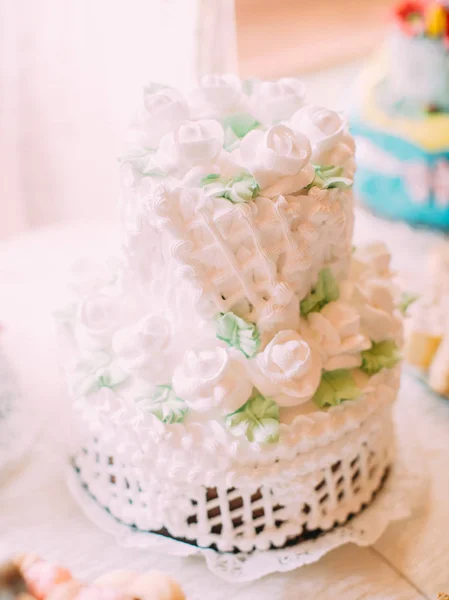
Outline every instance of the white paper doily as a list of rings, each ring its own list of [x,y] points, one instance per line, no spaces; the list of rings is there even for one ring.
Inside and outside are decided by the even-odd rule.
[[[219,553],[211,549],[200,548],[159,535],[134,530],[118,522],[90,496],[83,487],[76,471],[71,466],[68,475],[68,484],[70,492],[88,518],[103,530],[114,535],[121,546],[139,548],[173,556],[183,556],[202,555],[210,571],[229,582],[250,582],[272,573],[289,571],[317,561],[331,550],[350,542],[362,546],[372,545],[383,533],[390,523],[409,517],[417,505],[424,487],[422,463],[418,457],[410,457],[408,452],[407,461],[408,467],[399,456],[382,488],[371,505],[348,522],[317,538],[289,548],[244,554]]]

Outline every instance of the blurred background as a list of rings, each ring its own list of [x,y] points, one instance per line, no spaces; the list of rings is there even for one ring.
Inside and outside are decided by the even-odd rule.
[[[344,108],[352,82],[364,60],[382,39],[393,0],[234,0],[143,0],[0,0],[0,157],[3,168],[0,192],[0,240],[37,227],[87,218],[104,222],[115,221],[119,185],[116,158],[120,153],[124,131],[144,82],[156,80],[183,88],[202,73],[239,70],[241,75],[274,78],[285,75],[302,75],[308,86],[310,100],[335,108]]]

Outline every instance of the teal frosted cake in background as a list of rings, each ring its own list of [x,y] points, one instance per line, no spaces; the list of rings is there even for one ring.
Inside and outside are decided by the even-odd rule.
[[[389,218],[402,219],[414,224],[422,224],[449,230],[449,6],[441,2],[406,2],[398,6],[395,12],[393,24],[382,54],[374,59],[363,74],[358,86],[351,117],[352,132],[356,139],[358,167],[356,191],[360,199],[375,212]]]

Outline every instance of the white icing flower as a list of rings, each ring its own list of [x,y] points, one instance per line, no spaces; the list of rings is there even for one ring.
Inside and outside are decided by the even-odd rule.
[[[242,96],[240,79],[234,75],[229,74],[227,75],[206,75],[202,77],[199,87],[191,93],[188,101],[198,115],[208,118],[219,118],[230,114],[238,110]]]
[[[261,189],[270,186],[283,177],[296,175],[308,164],[311,152],[309,141],[304,135],[296,133],[284,125],[275,125],[265,132],[254,130],[242,139],[239,152],[242,163],[253,174]]]
[[[304,339],[300,334],[293,330],[285,330],[276,334],[263,352],[258,355],[256,359],[257,369],[253,369],[254,384],[265,396],[274,396],[277,404],[282,407],[294,406],[308,401],[313,395],[318,387],[320,381],[322,364],[319,352]]]
[[[102,293],[98,293],[86,297],[81,303],[78,309],[78,319],[83,339],[89,340],[93,346],[97,345],[99,347],[106,344],[110,341],[113,331],[116,326],[116,314],[114,298]]]
[[[354,301],[361,317],[361,326],[364,334],[370,338],[373,342],[379,342],[388,339],[395,339],[400,340],[402,328],[400,319],[396,314],[391,282],[387,280],[375,279],[369,279],[354,286]]]
[[[161,170],[178,177],[183,177],[194,166],[213,162],[222,150],[224,138],[223,129],[217,121],[210,120],[190,121],[164,136],[161,140],[154,161]]]
[[[173,381],[173,386],[177,395],[182,398],[191,409],[202,412],[219,407],[221,414],[230,414],[239,408],[247,401],[251,394],[252,386],[245,373],[244,368],[237,360],[231,358],[224,347],[214,346],[192,349],[185,353],[182,365],[175,370]]]
[[[296,111],[304,105],[305,93],[305,86],[300,80],[293,78],[282,78],[277,81],[273,81],[257,82],[250,97],[251,113],[261,122],[265,124],[273,124],[284,120],[288,120]]]
[[[175,90],[169,88],[165,88],[154,93],[148,93],[144,95],[144,108],[134,129],[138,132],[138,142],[145,147],[156,148],[159,142],[163,136],[178,127],[189,118],[188,108],[187,104],[180,94]]]
[[[166,353],[170,343],[171,334],[169,322],[163,317],[155,315],[150,315],[143,318],[136,326],[119,329],[113,337],[112,346],[121,367],[128,372],[149,380],[156,384],[165,382],[167,357]]]
[[[389,277],[391,273],[390,270],[390,266],[391,256],[385,244],[381,242],[374,242],[357,247],[353,257],[353,271],[355,271],[354,275],[358,274],[359,278],[362,274],[373,275],[379,277]]]
[[[303,323],[302,327],[307,333],[315,338],[323,357],[324,370],[349,369],[360,366],[361,362],[361,351],[369,348],[371,344],[369,339],[360,333],[361,318],[356,309],[344,301],[338,300],[328,304],[319,312],[310,313],[307,318],[307,323]]]
[[[326,109],[315,105],[310,105],[301,109],[294,114],[291,120],[291,126],[294,130],[303,134],[309,139],[312,146],[312,158],[317,161],[321,154],[329,151],[339,142],[343,135],[344,131],[344,123],[338,113]]]

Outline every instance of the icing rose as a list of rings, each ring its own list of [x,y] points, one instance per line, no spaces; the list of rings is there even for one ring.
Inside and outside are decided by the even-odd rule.
[[[353,259],[353,271],[355,271],[354,275],[360,277],[363,273],[381,277],[389,277],[391,273],[390,270],[390,264],[391,256],[385,244],[381,242],[374,242],[357,247]]]
[[[97,293],[86,297],[79,306],[78,311],[78,319],[81,330],[89,340],[95,344],[96,341],[100,346],[109,342],[115,327],[116,319],[116,311],[114,307],[114,299],[106,294],[102,293]]]
[[[224,135],[223,129],[217,121],[209,120],[196,121],[198,122],[189,121],[173,131],[164,135],[160,142],[154,161],[159,168],[166,172],[175,176],[182,177],[192,168],[197,165],[214,162],[223,147]]]
[[[284,120],[288,120],[295,112],[304,105],[305,93],[305,86],[300,80],[293,78],[282,78],[277,81],[256,82],[252,94],[250,98],[251,112],[259,121],[265,124],[270,124],[277,123]]]
[[[272,185],[279,179],[283,177],[296,175],[308,164],[311,152],[309,141],[304,135],[295,132],[283,125],[275,125],[265,132],[258,130],[251,131],[241,142],[239,151],[242,163],[254,176],[258,184],[262,188]]]
[[[112,342],[113,349],[117,357],[119,364],[125,371],[156,383],[162,383],[165,379],[165,374],[166,353],[169,346],[171,337],[170,324],[165,318],[154,315],[149,315],[142,319],[138,324],[133,327],[122,328],[115,333]]]
[[[230,414],[239,408],[247,401],[251,394],[252,386],[245,374],[243,366],[238,362],[230,357],[226,349],[218,346],[213,346],[189,350],[185,353],[183,363],[175,371],[173,379],[173,386],[175,391],[186,403],[191,409],[203,412],[218,406],[222,414]]]
[[[140,137],[139,141],[141,145],[152,148],[156,148],[162,137],[188,120],[189,116],[187,103],[178,92],[170,88],[166,88],[155,93],[148,93],[144,95],[144,110],[136,127],[139,131]]]
[[[240,80],[234,75],[229,74],[227,75],[206,75],[202,77],[199,87],[193,91],[189,98],[189,102],[196,114],[210,118],[219,118],[230,114],[238,109],[242,97]]]
[[[362,361],[361,352],[371,346],[370,340],[360,333],[361,320],[357,310],[344,301],[338,300],[328,304],[319,312],[309,313],[306,324],[302,326],[307,332],[315,338],[322,354],[324,369],[328,371],[340,369],[348,369],[360,366]]]
[[[396,307],[391,287],[391,283],[387,280],[375,279],[369,279],[356,285],[354,289],[354,300],[361,318],[361,326],[364,334],[370,338],[373,342],[379,342],[388,339],[396,339],[400,342],[402,327],[400,318],[396,313]]]
[[[304,339],[300,334],[293,330],[285,330],[276,334],[263,352],[257,356],[256,363],[258,368],[254,370],[254,384],[265,396],[274,396],[277,404],[282,407],[294,406],[306,402],[313,396],[320,382],[322,364],[319,352]]]
[[[344,131],[344,123],[338,113],[315,105],[309,105],[297,111],[293,116],[291,120],[291,126],[294,130],[302,133],[309,139],[312,146],[312,158],[317,160],[320,155],[332,149],[339,142],[343,135]]]

